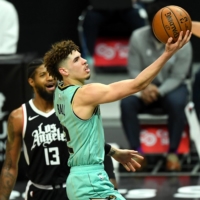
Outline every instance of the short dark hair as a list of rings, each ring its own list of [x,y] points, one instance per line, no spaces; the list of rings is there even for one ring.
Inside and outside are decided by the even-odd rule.
[[[28,78],[33,78],[35,74],[35,70],[40,66],[43,64],[43,59],[42,58],[38,58],[33,60],[28,64],[27,69],[27,74]]]
[[[59,80],[62,80],[62,77],[58,70],[59,65],[61,61],[62,61],[68,57],[68,55],[72,53],[72,51],[76,51],[80,52],[80,50],[79,48],[73,41],[69,40],[63,40],[65,41],[58,42],[52,45],[52,48],[45,54],[44,59],[44,64],[47,69],[47,70],[51,76]]]

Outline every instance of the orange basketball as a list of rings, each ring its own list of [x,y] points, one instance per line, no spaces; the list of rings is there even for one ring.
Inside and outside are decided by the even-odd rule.
[[[191,31],[192,25],[192,23],[190,15],[182,8],[178,6],[172,5],[164,7],[158,11],[155,15],[153,19],[152,26],[153,31],[156,37],[160,42],[165,43],[167,42],[169,37],[171,37],[173,38],[173,42],[176,42],[179,36],[180,31],[183,31],[184,35],[187,30]]]

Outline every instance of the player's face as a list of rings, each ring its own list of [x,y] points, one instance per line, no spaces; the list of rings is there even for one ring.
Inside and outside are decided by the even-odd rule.
[[[69,73],[69,77],[73,79],[76,79],[81,81],[88,80],[90,77],[90,70],[87,63],[87,60],[81,57],[81,54],[77,51],[73,51],[72,54],[69,55],[67,61],[67,68]]]
[[[52,75],[51,77],[47,71],[46,67],[43,66],[45,65],[42,65],[36,69],[34,79],[34,86],[33,86],[37,93],[43,98],[48,101],[52,101],[53,99],[53,94],[57,83],[55,79],[53,79]]]

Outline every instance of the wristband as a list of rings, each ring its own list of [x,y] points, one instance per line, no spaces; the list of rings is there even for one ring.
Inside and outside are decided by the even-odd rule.
[[[105,155],[106,155],[110,152],[111,148],[111,145],[110,145],[106,143],[105,144],[105,148],[104,146],[105,150]]]

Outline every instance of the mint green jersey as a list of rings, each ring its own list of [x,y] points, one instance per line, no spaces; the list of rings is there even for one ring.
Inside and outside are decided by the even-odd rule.
[[[73,112],[72,103],[74,97],[76,93],[80,86],[71,85],[63,88],[59,86],[56,88],[54,96],[54,106],[56,114],[60,122],[63,126],[67,139],[67,145],[69,150],[70,156],[68,162],[69,167],[83,165],[99,164],[103,163],[104,157],[104,145],[105,141],[104,136],[104,132],[100,113],[100,109],[98,105],[92,115],[90,119],[84,120],[80,118]]]

